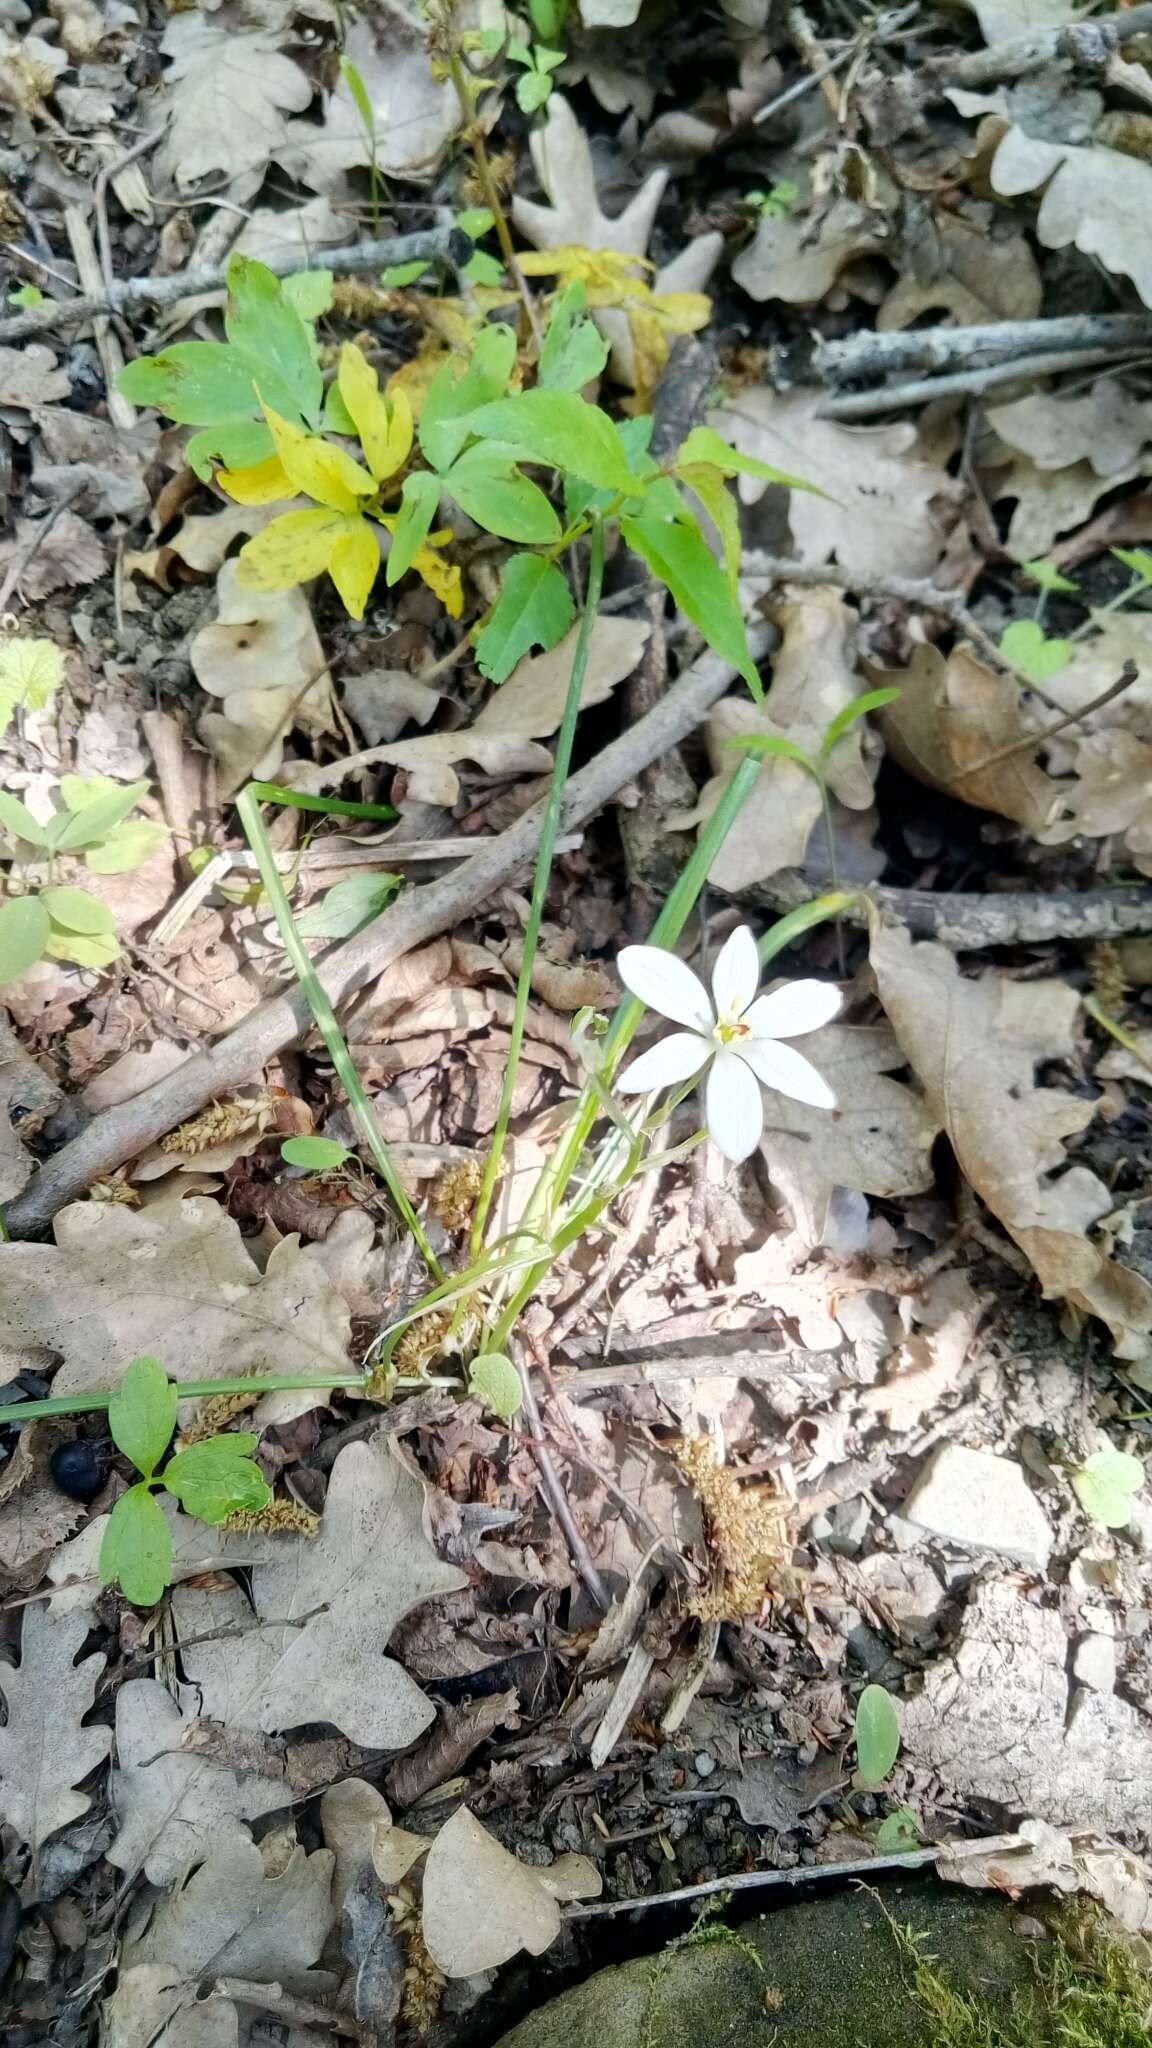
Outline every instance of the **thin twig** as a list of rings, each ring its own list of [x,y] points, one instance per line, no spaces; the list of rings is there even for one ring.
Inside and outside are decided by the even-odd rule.
[[[529,1426],[528,1440],[539,1471],[542,1487],[564,1536],[572,1558],[589,1595],[605,1614],[609,1610],[611,1601],[578,1525],[544,1435],[529,1366],[520,1345],[513,1345],[512,1353],[523,1391],[523,1412]]]
[[[878,909],[886,922],[902,922],[915,936],[935,938],[956,952],[1021,944],[1084,943],[1152,930],[1152,887],[1130,887],[1046,895],[1037,892],[947,893],[872,885],[842,913],[848,923],[866,926],[868,902]],[[782,873],[744,889],[723,892],[736,900],[781,911],[811,900],[811,884],[799,875]]]
[[[1043,352],[999,363],[970,368],[947,375],[914,380],[863,392],[827,398],[818,406],[815,417],[847,422],[869,419],[894,411],[957,395],[979,396],[997,386],[1110,363],[1118,367],[1145,357],[1152,346],[1152,332],[1135,352],[1130,344],[1090,347],[1049,353]]]
[[[143,306],[164,307],[187,297],[223,290],[227,282],[226,267],[205,266],[168,276],[121,280],[106,291],[58,303],[48,302],[0,322],[0,343],[14,343],[39,333],[55,331],[100,314],[119,314]],[[278,276],[321,267],[352,275],[419,259],[455,267],[467,262],[472,252],[472,240],[457,227],[439,227],[431,230],[334,249],[316,248],[302,254],[297,250],[270,254],[265,263]]]

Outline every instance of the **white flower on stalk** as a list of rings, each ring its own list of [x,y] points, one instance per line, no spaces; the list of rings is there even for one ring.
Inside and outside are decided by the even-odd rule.
[[[759,996],[760,962],[751,929],[741,925],[727,939],[713,967],[711,999],[695,973],[675,955],[657,946],[628,946],[618,955],[617,968],[626,989],[650,1008],[688,1029],[673,1033],[632,1061],[620,1074],[615,1085],[624,1094],[644,1094],[687,1081],[708,1065],[704,1115],[710,1136],[727,1158],[737,1163],[751,1156],[761,1138],[764,1116],[761,1085],[808,1105],[835,1109],[836,1095],[809,1061],[783,1041],[806,1034],[829,1022],[842,1006],[839,990],[813,979],[790,982]]]

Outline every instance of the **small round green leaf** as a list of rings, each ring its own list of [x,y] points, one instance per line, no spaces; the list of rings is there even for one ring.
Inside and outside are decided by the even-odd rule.
[[[249,1433],[235,1435],[225,1434],[191,1445],[175,1455],[162,1473],[163,1485],[179,1499],[185,1511],[212,1525],[223,1523],[231,1513],[256,1511],[268,1505],[273,1496],[264,1476],[248,1454],[257,1440]]]
[[[1124,1528],[1132,1517],[1133,1498],[1145,1482],[1145,1470],[1141,1461],[1133,1456],[1113,1450],[1104,1450],[1089,1457],[1073,1477],[1073,1486],[1082,1507],[1090,1519],[1107,1528]]]
[[[854,1733],[857,1751],[857,1769],[853,1781],[857,1789],[868,1789],[882,1783],[893,1767],[900,1747],[900,1722],[896,1703],[884,1687],[872,1683],[863,1689],[857,1704]]]
[[[22,974],[42,957],[48,942],[51,928],[48,914],[38,896],[11,899],[0,904],[0,984],[10,982]]]
[[[118,1583],[125,1597],[134,1604],[149,1607],[161,1598],[171,1579],[173,1540],[169,1526],[156,1499],[143,1482],[129,1489],[116,1503],[105,1530],[99,1560],[99,1575],[105,1584]]]
[[[469,1389],[503,1420],[512,1420],[522,1405],[523,1391],[519,1374],[513,1362],[505,1354],[489,1353],[477,1357],[472,1363],[469,1374]]]
[[[284,1141],[281,1148],[282,1157],[287,1163],[314,1171],[325,1171],[341,1166],[352,1156],[346,1148],[333,1140],[318,1136],[295,1136]]]
[[[115,928],[113,913],[107,905],[86,891],[70,885],[45,887],[40,893],[40,899],[48,913],[53,925],[67,932],[91,935],[112,933]]]

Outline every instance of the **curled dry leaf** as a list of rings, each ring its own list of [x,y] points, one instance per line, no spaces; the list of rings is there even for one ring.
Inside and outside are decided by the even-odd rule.
[[[693,812],[668,821],[674,830],[703,823],[710,816],[745,755],[730,742],[756,734],[784,738],[816,760],[829,722],[858,694],[853,635],[858,615],[829,590],[798,591],[774,608],[784,639],[774,659],[772,683],[763,709],[744,696],[723,699],[706,721],[706,740],[712,773]],[[822,810],[817,780],[793,760],[771,756],[764,761],[758,781],[757,798],[744,806],[711,867],[710,878],[718,887],[735,893],[784,869],[803,865],[811,832]],[[826,766],[831,793],[851,810],[867,810],[872,803],[874,767],[865,760],[866,727],[857,723],[834,749]]]
[[[299,587],[270,593],[239,588],[236,561],[224,561],[217,582],[218,619],[195,634],[189,649],[194,674],[204,691],[223,700],[222,711],[203,714],[199,730],[219,763],[221,795],[229,794],[252,776],[274,776],[281,762],[284,736],[295,725],[316,737],[336,732],[329,674],[306,594]]]
[[[884,1071],[905,1065],[904,1053],[886,1026],[831,1025],[820,1033],[817,1054],[820,1070],[835,1092],[838,1108],[830,1115],[779,1095],[771,1096],[762,1148],[771,1178],[787,1197],[798,1236],[810,1246],[822,1242],[830,1199],[837,1186],[884,1198],[913,1195],[932,1186],[931,1149],[940,1125],[921,1097]]]
[[[548,773],[553,763],[549,751],[537,742],[555,731],[561,721],[578,628],[573,628],[552,651],[520,662],[506,683],[493,692],[469,728],[458,732],[426,735],[379,749],[379,758],[408,772],[408,798],[452,807],[460,792],[453,764],[470,759],[492,776],[523,772]],[[642,621],[599,616],[592,627],[586,674],[581,696],[582,710],[602,702],[637,665],[651,629]]]
[[[0,1667],[0,1688],[6,1705],[7,1723],[0,1731],[0,1816],[37,1855],[47,1837],[88,1811],[91,1798],[73,1787],[105,1760],[112,1745],[108,1727],[83,1727],[83,1719],[93,1706],[96,1683],[106,1662],[99,1653],[74,1661],[89,1631],[86,1617],[71,1615],[56,1617],[38,1602],[24,1609],[19,1668]]]
[[[873,917],[869,958],[882,1002],[902,1048],[949,1140],[965,1178],[1030,1260],[1046,1297],[1062,1298],[1107,1323],[1121,1357],[1144,1359],[1152,1326],[1152,1286],[1088,1240],[1085,1227],[1110,1205],[1108,1190],[1080,1168],[1058,1179],[1054,1171],[1067,1163],[1062,1141],[1086,1128],[1095,1106],[1062,1090],[1034,1086],[1036,1062],[1071,1056],[1079,1000],[1074,990],[1059,981],[1015,983],[988,973],[978,980],[963,979],[954,956],[938,943],[914,944],[907,930],[883,926]]]
[[[539,1956],[560,1932],[561,1918],[557,1901],[597,1895],[601,1888],[600,1875],[584,1856],[566,1855],[547,1871],[525,1866],[493,1837],[467,1809],[461,1806],[441,1830],[429,1849],[423,1880],[423,1933],[431,1958],[447,1977],[464,1977],[498,1967],[522,1949]]]
[[[1152,306],[1152,250],[1146,228],[1152,208],[1152,164],[1096,143],[1085,147],[1043,141],[1014,126],[1002,138],[991,167],[990,180],[995,193],[1011,199],[1044,187],[1036,224],[1038,239],[1045,248],[1064,248],[1072,243],[1085,257],[1097,257],[1109,271],[1130,278],[1144,303]]]
[[[789,304],[814,305],[831,290],[843,269],[860,258],[884,250],[891,234],[885,219],[848,198],[836,198],[817,223],[799,214],[762,214],[752,241],[741,251],[732,264],[732,277],[754,301],[779,300]]]
[[[1101,377],[1086,392],[1069,396],[1040,391],[1007,404],[987,408],[988,422],[1007,446],[1025,455],[1041,470],[1061,469],[1086,460],[1099,478],[1109,477],[1138,463],[1146,444],[1152,440],[1152,423],[1145,403],[1127,391],[1117,377]]]
[[[761,386],[739,390],[709,422],[741,451],[803,480],[816,490],[790,492],[788,514],[796,555],[806,563],[821,564],[835,557],[849,576],[929,576],[939,561],[960,493],[958,483],[919,454],[916,428],[908,423],[871,428],[850,428],[817,416],[823,394],[811,392],[777,394]],[[739,477],[739,493],[744,503],[756,503],[771,486],[756,477]]]
[[[880,725],[890,756],[918,781],[975,806],[993,811],[1037,832],[1055,816],[1061,790],[1036,762],[1023,719],[1020,689],[1010,677],[987,668],[967,645],[958,646],[946,657],[931,645],[917,646],[906,670],[869,671],[876,685],[898,687],[901,695],[880,712]],[[997,759],[1012,746],[1019,750]]]
[[[990,1889],[1010,1895],[1050,1887],[1066,1895],[1083,1892],[1099,1900],[1109,1915],[1131,1934],[1152,1934],[1152,1867],[1131,1850],[1082,1828],[1068,1834],[1039,1819],[1022,1820],[1015,1844],[981,1855],[950,1857],[943,1851],[934,1866],[940,1878],[976,1889]]]
[[[338,1369],[346,1363],[349,1319],[346,1303],[328,1281],[319,1260],[290,1237],[275,1247],[263,1273],[252,1263],[235,1220],[210,1199],[166,1198],[144,1213],[113,1204],[72,1204],[55,1218],[55,1246],[26,1243],[7,1247],[0,1282],[0,1304],[7,1329],[22,1342],[63,1358],[53,1386],[58,1394],[85,1392],[112,1386],[135,1355],[158,1356],[173,1379],[210,1379],[254,1372],[309,1373],[321,1359]],[[326,1400],[323,1390],[266,1396],[260,1420],[284,1420]]]

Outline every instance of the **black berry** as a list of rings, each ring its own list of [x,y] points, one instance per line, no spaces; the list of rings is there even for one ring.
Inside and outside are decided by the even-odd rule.
[[[98,1494],[106,1479],[107,1461],[98,1445],[87,1439],[77,1439],[58,1446],[48,1462],[51,1478],[59,1490],[74,1501],[89,1502]]]

